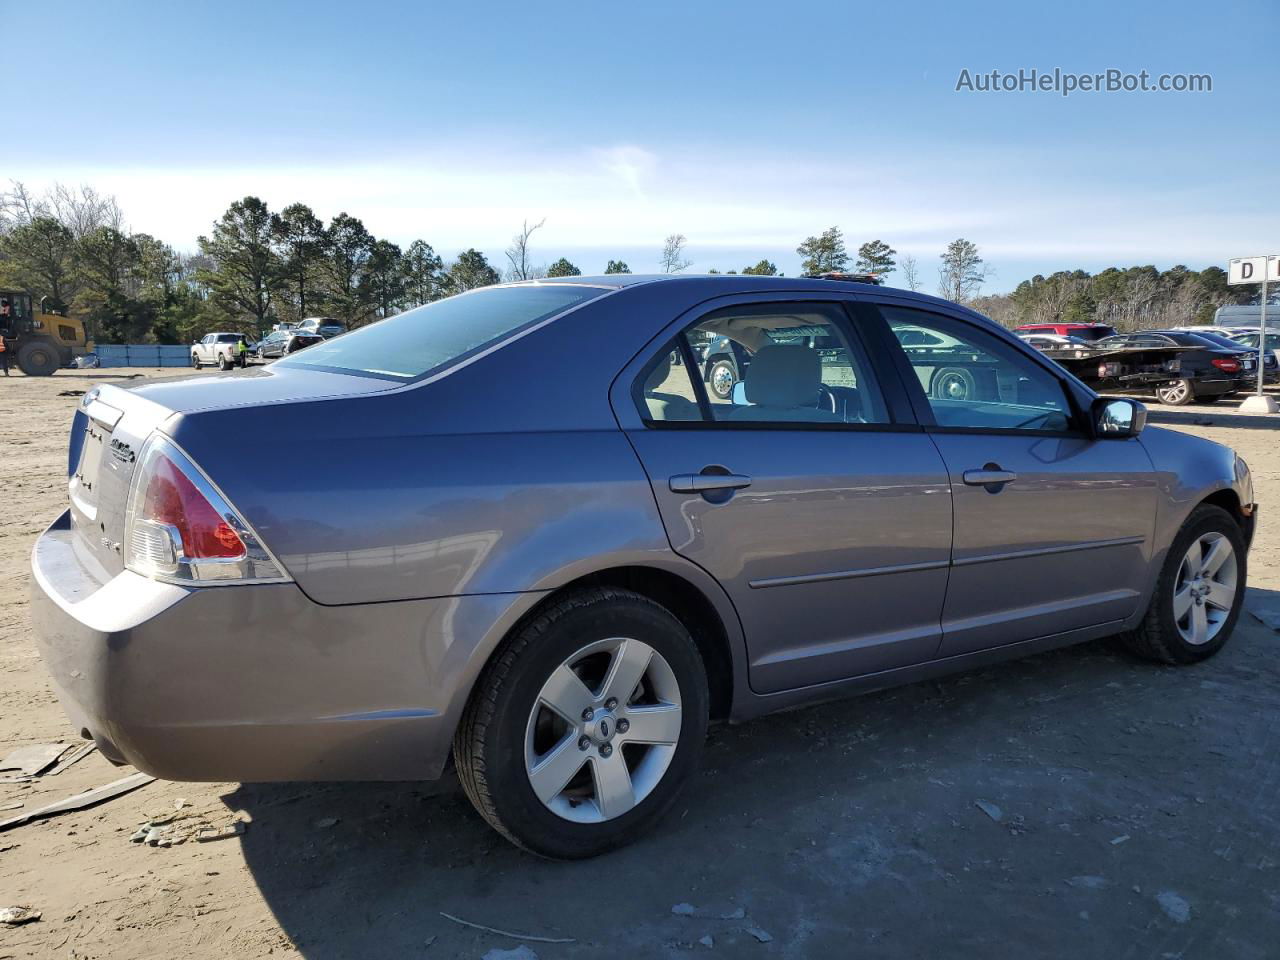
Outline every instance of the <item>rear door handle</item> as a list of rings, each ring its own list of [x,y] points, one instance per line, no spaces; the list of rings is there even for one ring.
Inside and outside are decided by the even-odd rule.
[[[983,468],[985,469],[966,470],[963,474],[963,481],[966,485],[977,486],[1002,485],[1017,480],[1016,472],[999,469]]]
[[[753,480],[748,476],[736,474],[683,474],[669,477],[669,489],[674,493],[703,493],[709,491],[742,489],[750,486]]]

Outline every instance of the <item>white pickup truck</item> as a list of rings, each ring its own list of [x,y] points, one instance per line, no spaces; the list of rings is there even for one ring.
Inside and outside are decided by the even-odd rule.
[[[191,363],[193,368],[197,369],[206,364],[217,364],[221,370],[229,369],[238,363],[237,345],[243,336],[235,333],[218,332],[207,334],[203,339],[194,342],[191,348]]]

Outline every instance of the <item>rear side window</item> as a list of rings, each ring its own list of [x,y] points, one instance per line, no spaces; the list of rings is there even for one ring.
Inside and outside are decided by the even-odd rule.
[[[603,288],[560,284],[484,288],[428,304],[315,345],[279,364],[288,367],[307,367],[408,381],[421,378],[447,365],[477,353],[512,335],[608,292]]]
[[[868,356],[844,310],[837,304],[804,302],[741,305],[712,312],[686,331],[662,355],[646,367],[637,386],[637,404],[643,417],[650,422],[710,420],[718,425],[749,426],[764,424],[885,424],[891,422]]]

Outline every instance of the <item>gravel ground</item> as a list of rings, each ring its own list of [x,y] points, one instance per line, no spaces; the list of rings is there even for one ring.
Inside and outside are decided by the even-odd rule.
[[[1192,669],[1163,668],[1137,663],[1104,642],[712,732],[702,773],[662,828],[629,849],[587,863],[554,865],[524,856],[483,826],[454,785],[154,784],[99,807],[0,833],[0,907],[23,904],[41,911],[40,921],[0,929],[0,958],[258,957],[296,950],[308,958],[475,956],[521,948],[522,941],[457,924],[441,912],[485,926],[573,942],[522,942],[540,958],[663,957],[698,952],[736,957],[937,956],[1276,957],[1280,940],[1280,814],[1276,802],[1280,681],[1275,634],[1247,615],[1223,655]],[[51,692],[27,622],[28,551],[39,530],[63,508],[66,435],[77,392],[116,377],[108,370],[3,381],[0,541],[0,755],[25,744],[76,740]],[[1266,505],[1280,503],[1280,419],[1250,418],[1216,406],[1152,410],[1156,421],[1234,445],[1250,461],[1265,512],[1252,557],[1250,606],[1280,608],[1280,545]],[[0,808],[19,801],[28,809],[123,776],[95,753],[56,777],[0,787]],[[158,849],[128,842],[140,820],[174,814],[181,829],[246,822],[243,836]]]

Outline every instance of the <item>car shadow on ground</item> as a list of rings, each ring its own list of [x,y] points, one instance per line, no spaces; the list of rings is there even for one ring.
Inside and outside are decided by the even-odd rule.
[[[1060,955],[1065,942],[1081,956],[1178,955],[1265,957],[1280,940],[1280,818],[1274,800],[1280,763],[1275,746],[1280,687],[1274,635],[1246,613],[1224,653],[1193,668],[1170,668],[1136,661],[1107,641],[711,731],[702,770],[660,828],[626,849],[586,862],[552,863],[524,854],[493,833],[472,810],[456,784],[244,784],[225,799],[253,820],[241,843],[248,866],[283,930],[306,958],[446,956],[481,957],[490,949],[514,949],[522,941],[458,925],[442,913],[494,928],[574,942],[523,941],[541,957],[664,957],[712,944],[722,956],[844,956],[872,950],[877,957]],[[1251,590],[1250,604],[1280,606],[1280,592]]]
[[[1274,417],[1236,413],[1236,404],[1224,404],[1185,410],[1177,410],[1165,408],[1148,408],[1148,423],[1155,424],[1214,426],[1229,428],[1276,430],[1280,425]]]

